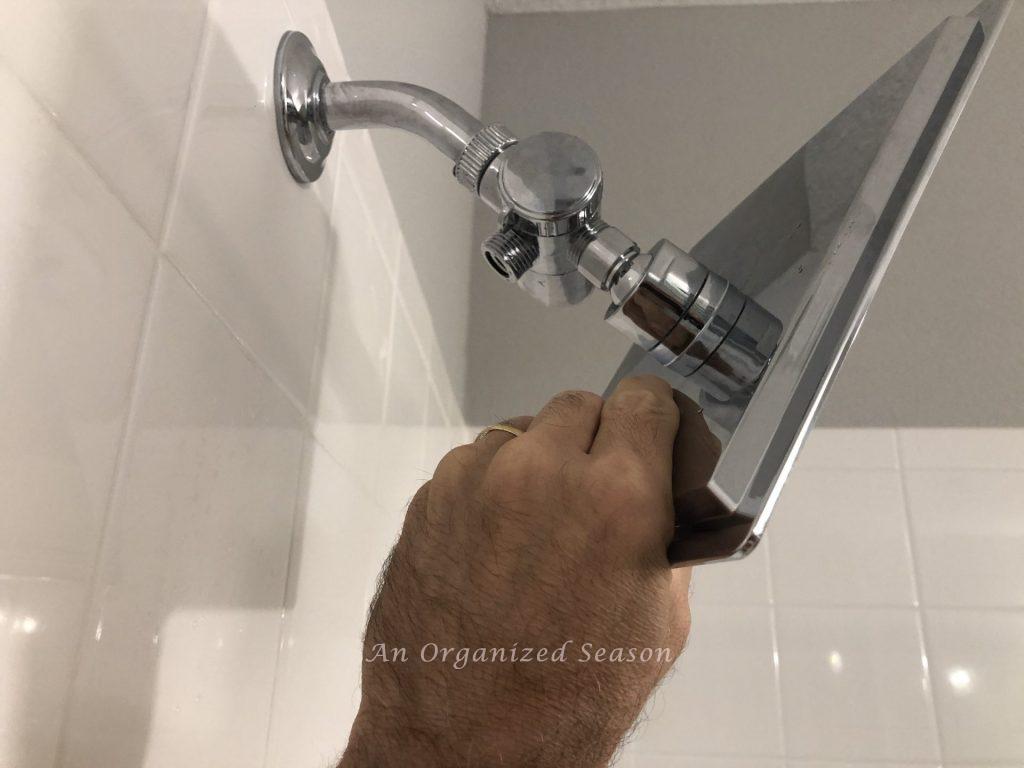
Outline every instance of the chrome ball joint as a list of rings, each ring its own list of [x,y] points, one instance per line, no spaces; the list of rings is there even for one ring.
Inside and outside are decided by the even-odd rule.
[[[422,136],[454,162],[453,177],[500,215],[499,229],[481,245],[483,258],[505,281],[514,282],[545,305],[574,305],[585,299],[596,286],[613,300],[605,316],[610,323],[668,367],[696,382],[707,395],[725,401],[747,396],[765,370],[782,334],[778,320],[722,277],[704,267],[664,239],[644,254],[633,240],[601,219],[602,171],[596,152],[583,140],[565,133],[543,132],[521,140],[500,124],[485,125],[443,95],[420,86],[390,81],[331,82],[309,39],[299,32],[287,32],[280,41],[275,62],[275,98],[279,139],[289,172],[300,184],[316,180],[321,174],[336,131],[387,126]]]
[[[518,141],[502,126],[488,126],[475,135],[454,167],[455,176],[501,215],[499,230],[484,241],[480,250],[487,263],[505,280],[515,283],[546,305],[573,305],[583,300],[595,287],[608,293],[612,301],[606,315],[607,321],[669,368],[682,375],[693,377],[708,395],[726,401],[749,392],[761,376],[780,339],[782,327],[780,321],[721,276],[707,269],[666,239],[644,254],[633,240],[601,219],[600,208],[603,180],[599,160],[593,149],[578,137],[560,133],[541,133]]]

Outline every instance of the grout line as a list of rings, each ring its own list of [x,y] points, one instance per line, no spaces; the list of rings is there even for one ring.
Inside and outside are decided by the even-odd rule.
[[[774,570],[772,566],[772,556],[771,547],[766,537],[760,544],[765,547],[764,555],[765,561],[766,581],[773,660],[772,674],[775,688],[774,695],[778,717],[777,726],[780,746],[783,757],[788,755],[785,720],[785,712],[781,678],[781,658],[778,625],[778,607],[776,603],[774,581]]]
[[[263,362],[250,346],[240,337],[216,307],[174,261],[165,254],[160,253],[160,259],[176,272],[220,323],[239,346],[245,355],[275,386],[289,403],[298,413],[304,423],[309,423],[309,416],[304,406]]]
[[[382,395],[381,421],[383,426],[389,414],[389,404],[391,392],[391,383],[395,359],[395,335],[397,324],[398,301],[397,272],[392,277],[391,305],[389,311],[387,344],[388,350],[386,367],[384,373],[384,381]]]
[[[772,673],[774,684],[774,695],[777,713],[777,726],[780,747],[783,758],[788,755],[788,748],[786,735],[784,699],[783,698],[781,676],[781,659],[779,637],[777,607],[773,604],[769,604],[769,623],[772,643],[773,665]]]
[[[113,186],[106,173],[85,154],[83,149],[67,131],[66,126],[46,103],[22,78],[15,69],[0,58],[0,64],[21,87],[29,98],[45,115],[51,126],[63,139],[77,160],[83,163],[104,189],[118,205],[129,220],[138,228],[148,241],[154,242],[154,236],[144,223],[128,205],[123,197]]]
[[[394,266],[390,262],[377,226],[374,211],[369,205],[363,191],[363,186],[358,180],[358,176],[347,160],[347,153],[342,153],[336,149],[341,155],[340,164],[344,166],[344,172],[348,174],[358,202],[361,206],[369,227],[369,234],[376,245],[387,273],[395,282],[397,287],[398,267],[401,260],[401,252],[394,254]],[[366,129],[362,129],[373,160],[379,168],[380,164],[374,147]],[[392,205],[392,210],[384,214],[393,219],[392,225],[400,230],[397,215],[394,211]],[[400,239],[401,247],[398,251],[407,250],[403,235]],[[390,190],[388,190],[389,196],[390,203]]]
[[[275,653],[274,670],[271,684],[267,720],[265,731],[263,767],[269,768],[271,739],[279,687],[279,678],[282,671],[286,630],[290,624],[287,601],[295,582],[296,575],[293,571],[298,536],[303,534],[304,528],[297,525],[301,506],[308,501],[308,497],[316,449],[314,441],[305,439],[298,479],[295,490],[295,501],[293,507],[289,544],[279,620],[277,649]],[[305,478],[307,482],[304,489],[301,481]]]
[[[77,632],[69,683],[59,722],[55,765],[63,765],[66,754],[66,742],[75,688],[85,652],[87,630],[99,604],[100,569],[110,533],[110,525],[116,503],[121,493],[127,470],[126,466],[129,437],[136,418],[143,360],[153,320],[156,288],[161,267],[161,261],[158,254],[153,261],[152,272],[147,290],[142,320],[132,365],[129,371],[127,404],[115,455],[114,467],[95,550],[92,570],[88,580],[84,610]]]
[[[198,119],[203,81],[207,70],[212,38],[211,29],[211,18],[207,7],[199,46],[190,82],[188,99],[174,169],[162,219],[157,244],[159,251],[165,254],[172,222],[176,215],[185,169]]]
[[[921,662],[924,669],[923,683],[926,687],[925,694],[931,716],[931,721],[934,728],[939,760],[945,762],[946,750],[935,699],[937,681],[929,656],[931,644],[929,640],[923,613],[922,600],[920,589],[921,577],[919,560],[915,543],[909,496],[907,489],[904,450],[901,434],[897,430],[896,437],[897,458],[900,466],[899,482],[904,510],[904,518],[911,561],[911,570],[914,594],[916,599],[915,619],[920,639]]]

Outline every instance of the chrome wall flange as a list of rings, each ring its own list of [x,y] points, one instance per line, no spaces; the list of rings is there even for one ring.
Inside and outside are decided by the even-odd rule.
[[[276,54],[274,74],[276,123],[281,150],[291,175],[301,183],[309,183],[319,178],[332,145],[334,132],[322,123],[320,103],[324,86],[330,82],[327,73],[310,40],[302,32],[288,31],[281,37]]]

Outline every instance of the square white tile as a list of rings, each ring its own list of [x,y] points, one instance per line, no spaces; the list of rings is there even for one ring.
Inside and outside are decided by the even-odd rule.
[[[369,130],[353,130],[336,134],[333,151],[339,155],[341,164],[345,165],[357,183],[358,193],[366,209],[372,212],[373,234],[388,268],[393,274],[397,273],[400,252],[405,246],[400,220],[397,213]],[[428,152],[430,148],[422,148]]]
[[[702,606],[693,610],[693,623],[688,645],[671,675],[656,692],[629,750],[638,759],[647,754],[663,755],[782,756],[782,748],[771,616],[769,607]]]
[[[333,195],[336,157],[332,158],[323,176],[314,184],[298,185],[288,173],[279,147],[273,109],[273,58],[280,36],[292,23],[282,0],[212,0],[191,133],[183,157],[180,184],[170,209],[165,252],[295,401],[305,407],[313,379],[326,268],[331,248],[330,213]]]
[[[1007,469],[1024,470],[1024,428],[927,428],[923,429],[902,429],[898,431],[901,459],[904,467],[910,469]]]
[[[633,756],[632,768],[786,768],[786,764],[783,760],[775,758],[727,758],[697,757],[658,755],[640,755]]]
[[[158,0],[138,3],[134,0],[6,0],[0,7],[0,49],[6,62],[45,107],[66,134],[137,219],[153,240],[159,237],[179,150],[206,13],[206,0]],[[5,142],[18,146],[6,135]]]
[[[997,761],[1024,765],[1024,613],[1017,611],[971,611],[927,610],[925,616],[930,668],[934,686],[944,757],[949,762],[986,764]]]
[[[428,398],[425,422],[425,431],[424,469],[429,471],[432,475],[434,470],[443,457],[453,448],[465,442],[463,438],[463,429],[459,426],[454,426],[448,423],[444,409],[436,392],[430,391]]]
[[[52,768],[57,757],[63,713],[67,702],[78,644],[77,639],[88,597],[88,588],[84,584],[53,579],[0,577],[0,765],[21,768]]]
[[[89,581],[109,498],[156,255],[154,245],[43,110],[4,65],[0,64],[0,98],[5,106],[4,138],[0,147],[0,294],[0,465],[0,573]]]
[[[916,600],[906,515],[900,473],[895,470],[798,470],[792,472],[771,519],[773,596],[777,604],[842,605],[914,605]]]
[[[325,308],[324,329],[321,343],[318,390],[315,394],[317,412],[316,435],[336,459],[359,476],[371,477],[383,416],[394,297],[394,280],[384,263],[372,230],[372,218],[358,194],[357,181],[343,163],[339,170],[333,227],[335,242]]]
[[[814,428],[810,434],[801,450],[796,463],[796,469],[897,469],[899,464],[895,429],[831,428]]]
[[[871,762],[867,763],[843,761],[837,762],[825,761],[788,760],[786,768],[941,768],[937,763],[883,763]]]
[[[788,757],[834,760],[875,761],[939,761],[939,750],[917,614],[913,609],[820,609],[779,607],[776,615],[780,663],[783,717]]]
[[[387,518],[402,521],[406,506],[420,486],[432,476],[433,466],[428,467],[425,454],[426,412],[431,389],[427,364],[416,338],[403,303],[398,301],[395,308],[384,422],[377,448],[375,497]]]
[[[912,535],[918,567],[922,600],[926,606],[994,607],[999,606],[1024,607],[1024,571],[1021,554],[1024,543],[1024,472],[1013,471],[937,469],[933,470],[910,470],[905,473]]]
[[[302,417],[277,387],[247,356],[227,330],[171,266],[161,262],[116,499],[102,549],[97,586],[73,693],[62,764],[66,766],[253,766],[263,761],[303,446]]]
[[[769,562],[771,558],[768,537],[775,538],[772,533],[758,544],[753,552],[741,560],[717,562],[696,566],[692,572],[691,601],[694,606],[711,605],[767,605],[770,599]]]
[[[368,586],[374,583],[380,564],[371,558],[366,543],[377,518],[377,507],[362,486],[320,447],[311,448],[310,465],[304,480],[306,487],[297,515],[289,582],[289,594],[276,681],[269,739],[268,768],[335,765],[346,743],[349,727],[359,707],[362,637],[365,621],[364,598]]]

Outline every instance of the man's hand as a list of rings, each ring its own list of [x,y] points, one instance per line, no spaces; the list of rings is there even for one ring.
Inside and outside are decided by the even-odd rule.
[[[672,460],[680,414],[668,384],[652,376],[624,380],[607,402],[588,392],[568,392],[554,397],[534,418],[510,422],[527,431],[520,437],[496,430],[450,452],[411,503],[401,535],[383,575],[365,635],[361,706],[341,766],[605,766],[652,691],[680,652],[689,630],[688,569],[670,569],[665,552],[673,531]]]

